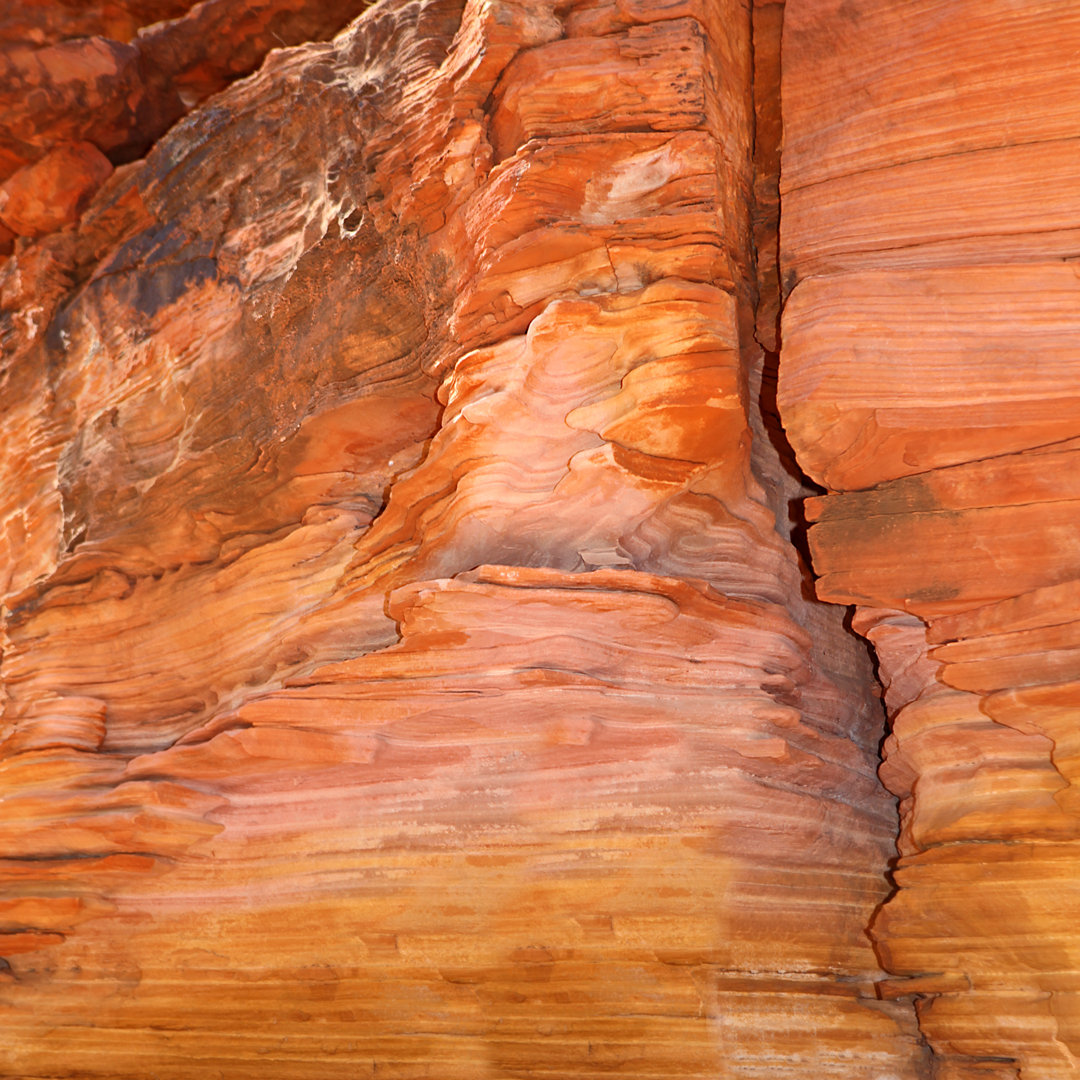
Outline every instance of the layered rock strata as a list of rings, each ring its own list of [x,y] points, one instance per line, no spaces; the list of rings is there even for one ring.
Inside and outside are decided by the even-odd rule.
[[[1065,1078],[1080,1070],[1080,986],[1077,982],[1080,848],[1075,736],[1080,707],[1077,641],[1080,402],[1076,353],[1080,206],[1074,182],[1079,76],[1070,58],[1080,44],[1080,15],[1070,4],[789,0],[785,26],[782,263],[790,293],[784,313],[779,407],[801,465],[828,493],[806,504],[818,596],[860,608],[854,624],[876,647],[892,720],[881,776],[902,801],[897,889],[871,930],[884,966],[897,976],[882,992],[917,996],[918,1019],[942,1077]]]
[[[2,273],[6,442],[2,454],[4,894],[1,1061],[8,1076],[362,1076],[911,1077],[925,1074],[926,1054],[909,1001],[884,1000],[867,926],[886,893],[896,811],[874,775],[879,726],[866,657],[835,611],[806,599],[786,509],[797,491],[769,438],[768,367],[755,338],[753,230],[767,243],[769,176],[753,171],[752,17],[740,2],[413,3],[380,3],[334,40],[274,52],[258,72],[205,102],[54,221],[28,228]],[[98,151],[136,155],[166,120],[151,117]],[[63,105],[49,135],[104,140],[111,112],[69,132]]]

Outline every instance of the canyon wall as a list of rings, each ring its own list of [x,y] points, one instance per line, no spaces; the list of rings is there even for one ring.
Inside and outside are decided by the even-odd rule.
[[[1075,931],[1080,910],[1080,825],[1078,785],[1080,508],[1076,469],[1080,451],[1080,200],[1074,180],[1080,115],[1080,10],[1059,2],[788,0],[784,33],[783,98],[785,126],[781,263],[786,288],[779,398],[785,429],[806,472],[828,492],[806,503],[817,596],[857,607],[853,625],[875,644],[892,724],[880,776],[901,801],[897,891],[873,921],[872,933],[885,967],[898,978],[883,985],[885,995],[915,993],[919,1022],[943,1077],[1062,1078],[1080,1075],[1080,953]]]
[[[13,1077],[691,1077],[889,1080],[1072,1076],[1077,1066],[1071,723],[1076,705],[1073,361],[1070,36],[1080,25],[1059,3],[920,3],[917,18],[893,0],[537,0],[384,0],[376,6],[210,0],[149,10],[135,2],[76,12],[57,3],[1,20],[0,307],[4,433],[0,454],[1,1075]]]

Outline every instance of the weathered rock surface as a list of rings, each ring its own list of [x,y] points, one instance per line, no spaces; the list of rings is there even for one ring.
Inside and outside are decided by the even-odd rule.
[[[1080,16],[1061,0],[793,0],[746,5],[738,0],[385,0],[373,7],[273,0],[71,5],[55,0],[0,14],[0,254],[0,542],[0,1072],[9,1077],[629,1077],[1059,1080],[1080,1070],[1080,547],[1076,134]],[[869,660],[840,606],[856,605],[850,623],[873,647],[891,725],[885,743]]]
[[[13,7],[0,21],[0,181],[15,173],[27,180],[27,168],[65,144],[91,145],[116,165],[141,157],[155,140],[192,107],[237,78],[254,70],[271,49],[329,36],[370,4],[370,0],[343,0],[327,5],[298,0],[206,0],[194,5],[186,0],[152,5],[122,0],[93,9],[52,2]],[[81,167],[69,161],[65,164],[69,184],[89,193],[104,179],[96,162]],[[66,222],[59,219],[45,228],[34,222],[26,231],[0,211],[0,222],[14,235],[37,236]],[[11,236],[0,234],[0,255],[10,252]]]
[[[919,1023],[942,1077],[1073,1078],[1080,1069],[1080,876],[1075,732],[1080,714],[1077,639],[1080,415],[1076,355],[1078,201],[1074,175],[1080,114],[1072,56],[1080,42],[1078,11],[1061,3],[788,0],[785,27],[782,262],[787,288],[779,394],[783,421],[802,467],[827,490],[806,508],[818,596],[860,606],[854,624],[876,647],[892,723],[881,776],[902,801],[897,891],[874,920],[873,935],[884,966],[896,975],[883,993],[918,996]]]
[[[241,33],[211,34],[213,2],[121,39],[57,41],[44,31],[10,61],[34,72],[64,61],[43,96],[15,81],[5,146],[9,168],[39,168],[59,142],[90,141],[116,168],[84,205],[84,188],[53,229],[27,226],[1,273],[5,439],[0,455],[3,633],[2,1067],[9,1076],[164,1077],[548,1076],[909,1078],[929,1066],[910,1000],[887,1000],[867,928],[887,894],[896,805],[875,778],[880,721],[866,654],[835,609],[806,599],[787,506],[803,489],[785,470],[769,432],[771,369],[754,338],[755,294],[777,286],[752,244],[774,245],[779,10],[750,14],[741,2],[387,2],[378,4],[335,39],[274,52],[255,74],[178,117],[235,73]],[[272,28],[271,5],[250,4],[237,25]],[[770,318],[758,306],[758,337],[771,349]]]

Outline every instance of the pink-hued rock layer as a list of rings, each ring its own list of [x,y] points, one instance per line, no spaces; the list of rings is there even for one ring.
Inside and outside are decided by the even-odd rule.
[[[44,169],[59,145],[91,143],[116,169],[26,226],[0,273],[5,441],[0,447],[4,822],[0,1064],[9,1076],[162,1077],[824,1077],[842,1080],[924,1077],[930,1064],[910,998],[892,997],[867,931],[888,894],[896,805],[875,776],[881,720],[864,646],[843,627],[844,612],[808,598],[787,507],[805,488],[784,469],[772,399],[777,291],[775,248],[779,5],[752,14],[740,2],[380,2],[335,38],[272,52],[256,73],[202,102],[242,70],[229,61],[278,7],[249,3],[218,41],[213,0],[125,39],[106,19],[75,45],[40,30],[31,71],[64,70],[8,124],[8,169]],[[147,82],[134,79],[154,42],[165,50]]]

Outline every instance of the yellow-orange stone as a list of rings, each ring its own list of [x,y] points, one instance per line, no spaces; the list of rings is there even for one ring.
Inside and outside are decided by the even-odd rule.
[[[0,1076],[15,1078],[579,1080],[1064,1080],[1080,1071],[1080,394],[1076,361],[1080,14],[1057,0],[689,0],[210,0],[36,6],[0,18],[0,819]]]

